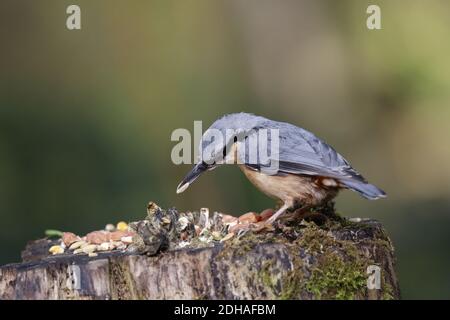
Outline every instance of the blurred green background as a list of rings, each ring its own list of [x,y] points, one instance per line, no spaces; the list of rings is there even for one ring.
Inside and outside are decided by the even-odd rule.
[[[20,261],[20,251],[28,240],[42,237],[45,229],[54,228],[83,234],[121,220],[136,220],[144,217],[147,201],[153,200],[163,207],[176,206],[182,210],[193,210],[203,207],[234,214],[271,207],[275,203],[254,189],[237,168],[226,166],[204,176],[183,194],[175,194],[176,185],[189,169],[189,165],[176,166],[171,162],[170,152],[175,143],[169,140],[175,128],[193,129],[193,120],[203,120],[206,127],[222,114],[245,111],[296,124],[312,131],[332,145],[372,182],[387,191],[389,199],[370,202],[351,192],[343,192],[337,201],[338,210],[346,216],[372,217],[382,221],[393,239],[397,252],[399,276],[403,298],[450,298],[450,141],[450,1],[269,1],[265,0],[125,1],[41,1],[2,0],[0,7],[0,264]],[[382,30],[370,31],[366,28],[366,7],[374,2],[382,8]],[[67,6],[75,3],[82,8],[82,31],[66,30]]]

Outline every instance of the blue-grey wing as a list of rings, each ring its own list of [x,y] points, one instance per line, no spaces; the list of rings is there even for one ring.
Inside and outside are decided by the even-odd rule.
[[[279,143],[278,164],[280,172],[298,174],[323,176],[332,177],[340,179],[356,179],[361,181],[365,181],[363,177],[351,167],[349,163],[338,153],[330,146],[310,132],[290,124],[280,122],[278,127],[279,133]],[[276,157],[271,159],[276,160]]]

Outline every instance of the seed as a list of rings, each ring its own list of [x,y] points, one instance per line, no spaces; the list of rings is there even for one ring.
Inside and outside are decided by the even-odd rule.
[[[200,236],[206,236],[206,237],[210,236],[210,232],[207,228],[203,228],[200,233]]]
[[[52,255],[60,254],[64,253],[64,249],[60,246],[59,245],[55,245],[49,248],[49,252],[53,254]]]
[[[102,231],[95,231],[88,233],[86,236],[87,242],[89,242],[91,244],[98,244],[109,241],[110,239],[110,232]]]
[[[110,234],[110,240],[114,241],[118,241],[123,237],[127,236],[129,234],[125,231],[115,231]]]
[[[91,244],[92,245],[87,245],[82,248],[82,252],[86,253],[87,254],[94,252],[97,248],[97,245]]]
[[[228,224],[233,223],[239,220],[237,219],[239,218],[229,215],[224,215],[226,214],[222,215],[222,221],[224,224]]]
[[[186,247],[186,246],[190,245],[190,242],[186,241],[182,241],[179,243],[179,247],[182,248]]]
[[[232,233],[229,233],[224,237],[219,241],[222,242],[229,240],[234,237],[235,234],[231,232]]]
[[[116,227],[112,224],[108,224],[105,226],[105,230],[110,232],[115,231]]]
[[[185,230],[189,223],[189,221],[186,217],[183,217],[179,218],[178,222],[180,226],[180,231],[181,231]]]
[[[111,250],[113,246],[112,243],[106,242],[102,243],[96,248],[100,251],[106,251]]]
[[[79,237],[73,233],[69,232],[63,232],[62,240],[65,245],[68,246],[69,246],[75,242],[81,240],[80,237]]]
[[[74,250],[79,248],[84,244],[87,242],[81,240],[79,241],[77,241],[70,245],[69,250]]]
[[[211,234],[214,240],[218,241],[221,240],[222,237],[221,236],[220,232],[216,231],[212,232]]]
[[[239,217],[239,222],[244,223],[254,223],[259,221],[257,214],[253,212],[247,212],[247,213]]]
[[[115,241],[110,243],[111,245],[111,250],[118,247],[122,245],[123,243],[119,241]]]
[[[121,242],[118,243],[121,243],[117,245],[116,248],[118,250],[123,250],[127,248],[127,245]]]
[[[207,243],[211,242],[211,238],[209,237],[201,236],[197,239],[199,239],[199,241]]]
[[[117,224],[116,229],[120,231],[127,231],[128,229],[128,224],[126,222],[122,221],[118,223]]]
[[[83,253],[83,249],[81,248],[77,248],[79,249],[75,249],[73,252],[73,254],[76,254]]]
[[[125,236],[127,237],[122,237],[121,239],[121,243],[122,242],[126,244],[129,244],[133,242],[132,237],[133,236]]]
[[[89,253],[88,254],[89,257],[94,257],[98,256],[98,254],[94,252],[91,252]]]

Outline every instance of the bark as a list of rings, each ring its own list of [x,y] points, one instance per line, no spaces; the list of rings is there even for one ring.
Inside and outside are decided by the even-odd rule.
[[[394,249],[380,223],[372,220],[357,222],[346,221],[342,223],[319,227],[313,222],[298,223],[294,226],[285,226],[277,232],[248,233],[242,237],[223,242],[214,242],[205,247],[172,249],[149,256],[144,254],[115,252],[101,253],[96,257],[91,258],[85,255],[66,254],[47,257],[47,249],[53,242],[45,239],[30,243],[23,253],[24,262],[0,267],[0,299],[396,299],[400,298],[399,287],[394,268]],[[380,266],[380,289],[368,289],[367,284],[368,279],[367,268],[372,265]]]

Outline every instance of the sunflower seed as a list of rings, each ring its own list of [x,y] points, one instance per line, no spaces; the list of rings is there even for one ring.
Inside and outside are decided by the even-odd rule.
[[[82,248],[82,252],[86,253],[87,254],[94,252],[97,248],[97,245],[91,244],[92,245],[87,245]]]
[[[86,242],[81,240],[82,241],[77,241],[70,245],[69,250],[74,250],[79,248],[86,244]]]

